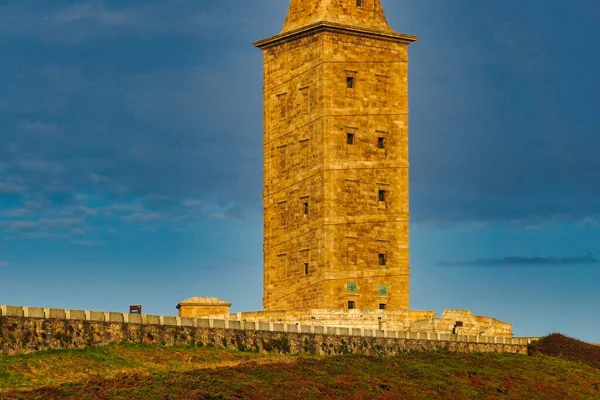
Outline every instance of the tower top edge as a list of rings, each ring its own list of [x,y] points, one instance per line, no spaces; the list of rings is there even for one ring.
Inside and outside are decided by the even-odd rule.
[[[321,21],[291,31],[281,32],[277,35],[260,40],[253,43],[254,46],[263,49],[271,47],[280,43],[292,40],[315,33],[326,31],[334,32],[393,41],[409,44],[419,39],[418,36],[414,35],[398,33],[394,31],[383,31],[372,29],[364,28],[348,25]]]

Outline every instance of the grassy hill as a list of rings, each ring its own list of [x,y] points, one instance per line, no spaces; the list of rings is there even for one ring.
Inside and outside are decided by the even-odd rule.
[[[80,350],[49,351],[19,356],[0,356],[0,399],[259,399],[594,399],[600,399],[600,357],[595,351],[599,348],[558,335],[550,335],[532,349],[534,356],[499,354],[464,354],[440,352],[406,353],[395,357],[381,358],[360,356],[312,357],[277,356],[233,352],[208,348],[186,347],[171,348],[136,345],[120,345]]]

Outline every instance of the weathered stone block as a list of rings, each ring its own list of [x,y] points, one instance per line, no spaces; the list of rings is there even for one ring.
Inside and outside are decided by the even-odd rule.
[[[43,308],[37,307],[23,307],[23,315],[26,317],[40,318],[44,318],[45,317],[45,313]]]
[[[85,311],[86,316],[86,320],[93,321],[104,321],[105,319],[105,317],[104,312],[96,311]]]
[[[123,313],[111,312],[106,312],[105,315],[105,321],[112,322],[116,322],[123,323],[124,321],[124,317]]]
[[[200,318],[202,319],[197,319],[196,326],[199,327],[207,328],[210,327],[210,322],[208,319]]]
[[[156,315],[143,314],[142,317],[143,322],[144,324],[155,325],[160,325],[161,323],[160,316]]]
[[[65,315],[67,319],[80,320],[85,320],[86,318],[86,314],[84,310],[72,310],[69,309],[65,310]]]
[[[226,320],[218,319],[214,319],[213,322],[213,326],[214,328],[225,329],[226,326],[225,321]]]
[[[1,307],[0,305],[1,312],[3,316],[13,316],[20,317],[24,316],[24,312],[23,307],[17,306],[2,305]]]
[[[269,331],[270,329],[270,324],[267,322],[258,322],[258,330],[265,331]]]
[[[279,332],[283,332],[284,330],[284,324],[280,323],[273,323],[273,331]]]
[[[140,314],[135,314],[127,313],[123,315],[124,317],[124,322],[129,323],[137,324],[141,324],[143,321],[142,315]]]
[[[46,318],[57,319],[66,319],[66,313],[65,309],[46,308],[44,309],[46,317]]]
[[[160,324],[162,325],[166,325],[177,326],[177,318],[173,316],[161,316],[160,319]]]

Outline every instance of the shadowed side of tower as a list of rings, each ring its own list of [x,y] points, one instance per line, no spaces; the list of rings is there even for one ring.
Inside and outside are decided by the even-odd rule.
[[[409,308],[409,273],[408,118],[408,46],[416,37],[397,33],[389,28],[379,0],[292,0],[283,29],[278,35],[255,43],[264,54],[264,310],[339,309],[347,308],[404,310]]]

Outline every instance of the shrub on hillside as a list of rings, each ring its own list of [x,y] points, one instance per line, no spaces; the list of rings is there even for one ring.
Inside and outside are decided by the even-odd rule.
[[[548,356],[557,357],[572,361],[578,361],[586,363],[596,368],[600,368],[600,346],[590,344],[558,333],[554,333],[533,342],[529,347],[529,351],[530,355],[542,354]]]

